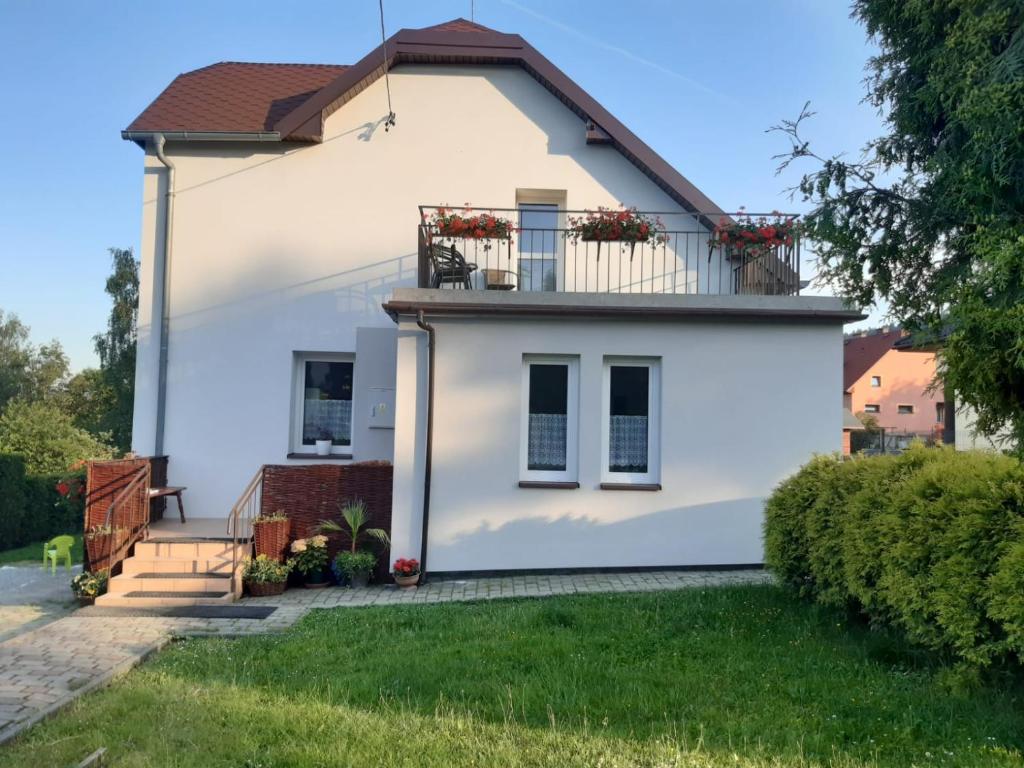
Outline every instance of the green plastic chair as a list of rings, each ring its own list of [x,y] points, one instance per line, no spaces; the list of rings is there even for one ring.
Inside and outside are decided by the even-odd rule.
[[[54,538],[48,542],[43,547],[43,567],[45,568],[48,559],[50,560],[51,570],[51,574],[55,575],[58,561],[63,558],[65,564],[66,570],[70,571],[72,566],[72,558],[71,549],[74,543],[74,537],[69,535],[62,535]]]

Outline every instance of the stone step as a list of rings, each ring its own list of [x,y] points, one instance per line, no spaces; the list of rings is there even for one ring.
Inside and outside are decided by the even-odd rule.
[[[113,593],[109,592],[97,598],[95,605],[110,607],[161,607],[203,605],[219,605],[234,602],[235,596],[229,592],[198,591],[190,592],[137,592]]]
[[[124,594],[137,592],[184,593],[209,592],[227,592],[231,586],[229,573],[220,574],[210,573],[139,573],[128,575],[122,574],[114,577],[109,583],[109,593]]]
[[[145,559],[170,558],[174,559],[203,560],[222,558],[230,559],[234,548],[233,542],[229,540],[187,539],[174,538],[176,539],[150,539],[135,544],[134,556]],[[238,555],[240,559],[249,555],[251,551],[251,544],[247,542],[238,545]]]
[[[144,573],[167,573],[174,574],[207,573],[225,576],[230,574],[232,563],[230,556],[218,558],[194,559],[162,557],[158,558],[132,556],[123,562],[122,575],[133,576]]]

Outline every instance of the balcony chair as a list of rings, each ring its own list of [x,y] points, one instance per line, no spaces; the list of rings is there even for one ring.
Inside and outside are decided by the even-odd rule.
[[[472,289],[472,273],[477,270],[477,265],[473,263],[468,263],[453,245],[445,246],[439,243],[433,243],[430,249],[430,256],[432,265],[431,288],[440,288],[445,284],[460,285],[465,289]]]

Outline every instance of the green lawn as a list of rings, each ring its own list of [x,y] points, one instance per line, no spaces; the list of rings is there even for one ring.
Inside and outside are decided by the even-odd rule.
[[[40,541],[20,548],[0,551],[0,565],[6,565],[27,562],[42,563],[42,548],[44,542]],[[72,550],[73,563],[81,563],[83,558],[82,535],[77,533]]]
[[[67,765],[106,745],[116,766],[569,766],[864,766],[1021,766],[1024,743],[1024,694],[1019,683],[1004,681],[973,690],[954,684],[963,678],[883,633],[848,624],[844,617],[797,601],[778,587],[761,586],[646,594],[316,611],[287,634],[234,640],[200,639],[179,643],[108,689],[89,696],[0,753],[3,766]]]

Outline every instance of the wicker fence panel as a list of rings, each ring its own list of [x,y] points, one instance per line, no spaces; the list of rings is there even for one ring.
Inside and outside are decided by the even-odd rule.
[[[127,487],[141,468],[149,466],[149,458],[139,458],[108,461],[96,461],[87,463],[84,531],[87,535],[91,527],[103,525],[111,505],[119,493]],[[127,548],[131,543],[128,539],[138,531],[115,531],[108,535],[90,539],[85,537],[86,569],[100,570],[108,567],[107,554]],[[140,495],[124,501],[130,505],[148,504],[148,496]],[[143,519],[142,510],[132,508],[132,519]]]
[[[347,465],[324,464],[296,466],[268,465],[264,471],[261,513],[268,514],[280,510],[291,519],[291,537],[300,538],[315,534],[319,523],[323,520],[341,521],[338,503],[361,500],[367,505],[368,526],[391,531],[392,493],[393,467],[387,463],[367,462]],[[376,574],[377,580],[387,580],[390,569],[390,549],[368,538],[361,542],[362,547],[371,548],[379,554]],[[331,534],[329,538],[329,553],[332,559],[341,549],[350,545],[350,538],[344,534]]]

